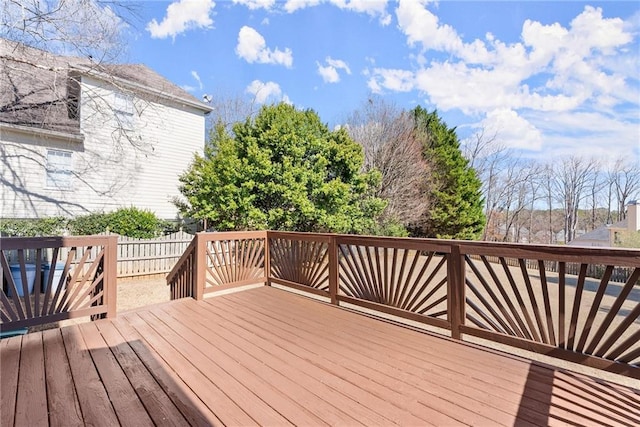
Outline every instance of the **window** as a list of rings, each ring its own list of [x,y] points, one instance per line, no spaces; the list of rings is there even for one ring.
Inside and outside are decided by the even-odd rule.
[[[72,164],[72,153],[70,152],[57,150],[48,150],[47,153],[46,178],[46,188],[64,189],[66,190],[72,188],[73,169]]]
[[[134,125],[134,106],[132,97],[125,94],[119,93],[115,93],[114,103],[113,107],[117,122],[117,125],[123,129],[128,130],[133,129]]]
[[[70,77],[67,83],[67,96],[68,94],[67,106],[68,118],[74,120],[79,120],[79,110],[80,90],[79,77]]]

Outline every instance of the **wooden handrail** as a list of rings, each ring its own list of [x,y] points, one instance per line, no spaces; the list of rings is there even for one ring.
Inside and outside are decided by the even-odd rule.
[[[640,378],[640,299],[640,250],[592,248],[462,241],[268,231],[254,232],[199,233],[179,264],[191,262],[191,296],[201,298],[207,292],[254,283],[277,284],[318,295],[337,305],[344,303],[442,328],[455,340],[470,336],[538,352],[634,377]],[[611,280],[619,269],[624,269],[623,283],[616,283]],[[179,269],[178,264],[170,277]]]
[[[0,310],[2,314],[0,322],[0,330],[12,330],[73,318],[88,316],[93,318],[106,317],[114,317],[116,313],[117,284],[116,280],[117,236],[81,236],[83,237],[0,238],[0,264],[3,280],[0,296]]]

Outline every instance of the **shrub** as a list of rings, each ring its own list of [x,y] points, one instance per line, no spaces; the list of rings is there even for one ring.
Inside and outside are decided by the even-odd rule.
[[[70,219],[59,217],[55,217],[35,219],[0,219],[0,235],[5,236],[27,237],[46,236],[57,236],[65,234],[78,235],[90,235],[103,233],[108,231],[118,234],[136,238],[151,238],[176,231],[180,226],[169,221],[161,220],[151,211],[131,207],[129,208],[122,208],[110,213],[93,213]]]
[[[147,210],[143,210],[133,207],[122,208],[110,213],[95,213],[79,217],[71,221],[71,229],[73,234],[83,235],[90,234],[97,234],[108,231],[121,235],[137,238],[151,238],[156,236],[162,234],[167,227],[167,222],[159,219],[153,212]]]
[[[0,219],[0,235],[5,236],[27,237],[44,236],[51,236],[62,235],[68,227],[68,219],[61,217],[48,217],[50,218],[28,219]]]
[[[109,214],[101,213],[93,213],[86,215],[80,216],[71,220],[69,226],[71,235],[88,235],[99,234],[109,230]]]

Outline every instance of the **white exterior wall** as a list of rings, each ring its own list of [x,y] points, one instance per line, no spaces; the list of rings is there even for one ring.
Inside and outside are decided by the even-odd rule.
[[[114,88],[99,80],[83,76],[81,102],[81,132],[84,136],[83,142],[23,135],[10,135],[8,131],[0,135],[2,163],[1,182],[2,211],[0,217],[9,218],[29,218],[59,215],[72,216],[94,212],[107,212],[122,207],[133,206],[153,211],[159,218],[176,219],[177,211],[171,200],[178,195],[178,177],[190,166],[194,152],[202,152],[204,145],[204,112],[193,107],[176,104],[168,106],[166,100],[135,98],[134,129],[123,133],[110,106],[115,98]],[[46,162],[47,148],[53,148],[72,152],[74,176],[72,190],[58,190],[46,188]]]
[[[31,218],[57,215],[68,216],[84,211],[72,191],[60,190],[46,187],[47,148],[72,152],[74,162],[83,151],[83,141],[59,134],[43,132],[37,133],[24,129],[7,127],[3,127],[0,131],[0,218]]]

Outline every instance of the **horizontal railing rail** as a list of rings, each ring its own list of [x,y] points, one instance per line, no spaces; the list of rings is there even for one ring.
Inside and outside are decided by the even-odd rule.
[[[640,379],[640,250],[588,248],[518,244],[284,232],[199,233],[194,240],[193,296],[200,299],[205,293],[251,283],[277,284],[328,298],[333,304],[345,303],[442,328],[454,339],[464,339],[465,335],[533,351]],[[623,283],[611,279],[619,269],[626,269],[629,274]],[[595,270],[601,277],[588,277]]]
[[[0,238],[0,260],[2,289],[0,293],[0,328],[4,331],[13,330],[78,317],[114,317],[116,312],[116,255],[117,236],[88,236],[84,237],[7,238]],[[29,262],[24,254],[29,251],[36,254]]]

